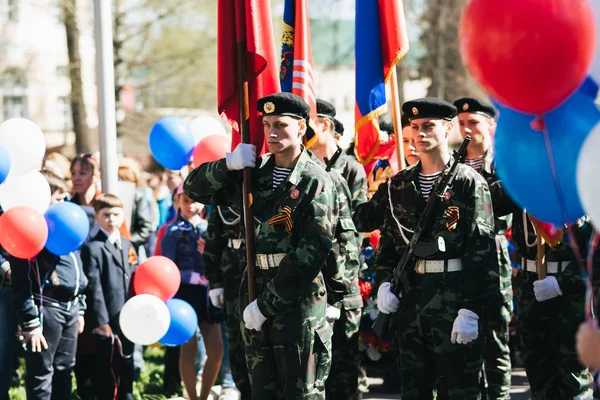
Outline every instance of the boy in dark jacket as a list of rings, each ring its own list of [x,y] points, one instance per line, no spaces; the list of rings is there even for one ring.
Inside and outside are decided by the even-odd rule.
[[[116,391],[118,399],[132,399],[133,381],[133,359],[124,356],[133,354],[133,344],[122,334],[119,324],[119,312],[132,292],[131,288],[132,276],[137,266],[137,256],[131,243],[120,234],[119,229],[124,220],[123,204],[117,196],[102,193],[94,202],[95,218],[100,226],[98,233],[82,247],[81,254],[86,274],[89,280],[88,290],[89,318],[95,338],[96,354],[96,396],[98,400],[113,399]],[[122,349],[118,348],[121,341]]]
[[[32,260],[25,260],[11,257],[12,282],[18,318],[23,331],[24,341],[23,345],[26,350],[26,378],[27,398],[32,399],[64,399],[71,398],[71,372],[75,364],[75,355],[78,335],[83,329],[83,315],[85,308],[85,297],[82,293],[87,284],[79,255],[75,252],[62,256],[57,256],[45,249]]]

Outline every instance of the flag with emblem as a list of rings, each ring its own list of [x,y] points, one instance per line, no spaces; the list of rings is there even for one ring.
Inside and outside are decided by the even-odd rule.
[[[261,154],[264,144],[264,135],[261,117],[261,113],[256,110],[257,99],[280,91],[279,81],[277,71],[278,65],[275,48],[269,0],[218,0],[218,11],[217,94],[218,113],[232,126],[232,150],[241,140],[239,127],[241,118],[240,111],[240,83],[238,77],[238,63],[237,48],[238,44],[243,45],[246,52],[246,71],[248,86],[248,110],[250,141],[257,146],[257,152]]]
[[[281,60],[280,73],[281,91],[286,92],[291,92],[303,98],[310,107],[311,126],[313,130],[309,130],[305,136],[305,144],[309,148],[317,138],[314,124],[317,116],[315,87],[312,64],[312,52],[308,11],[308,0],[285,0],[283,19]]]
[[[356,96],[355,113],[355,153],[359,161],[365,165],[378,155],[380,148],[380,140],[378,122],[378,117],[387,111],[386,86],[391,76],[391,72],[397,63],[407,52],[409,48],[405,17],[402,0],[356,0],[355,37]],[[388,143],[382,151],[389,153],[394,143]]]

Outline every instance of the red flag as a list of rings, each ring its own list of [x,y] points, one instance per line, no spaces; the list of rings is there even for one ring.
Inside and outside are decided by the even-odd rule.
[[[257,146],[257,150],[261,154],[264,144],[264,136],[261,115],[256,108],[257,100],[262,97],[279,91],[278,61],[275,51],[274,41],[269,0],[218,0],[218,96],[218,112],[232,127],[232,150],[241,140],[239,129],[240,119],[240,84],[238,78],[238,63],[237,48],[238,42],[245,40],[248,95],[249,126],[251,143]],[[243,32],[237,28],[241,26],[246,28]]]

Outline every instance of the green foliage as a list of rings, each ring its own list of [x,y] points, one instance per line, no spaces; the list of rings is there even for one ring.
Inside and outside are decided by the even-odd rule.
[[[164,364],[163,359],[165,350],[164,347],[155,347],[147,346],[144,352],[145,367],[141,373],[138,381],[134,382],[133,394],[135,400],[166,400],[167,398],[163,393],[163,382]],[[25,362],[23,358],[20,358],[18,368],[9,391],[9,396],[10,400],[26,400],[25,379]],[[72,377],[73,389],[72,400],[80,400],[76,392],[77,387],[74,373]]]

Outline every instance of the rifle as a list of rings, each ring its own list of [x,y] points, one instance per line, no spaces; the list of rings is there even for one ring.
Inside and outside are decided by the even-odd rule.
[[[459,149],[454,151],[454,161],[447,173],[441,174],[436,183],[434,192],[429,196],[425,208],[404,254],[393,272],[390,288],[391,292],[398,297],[401,292],[406,292],[410,285],[409,276],[410,272],[414,270],[417,260],[414,253],[422,233],[434,217],[434,213],[437,207],[444,195],[452,186],[457,173],[457,167],[459,163],[463,163],[471,137],[467,136],[464,140]],[[373,325],[373,330],[379,337],[383,337],[389,328],[389,323],[391,315],[380,312],[377,317]]]
[[[330,159],[329,160],[326,156],[324,160],[326,165],[326,171],[328,172],[330,171],[332,167],[340,156],[342,152],[341,146],[340,148],[338,145],[337,149]]]

